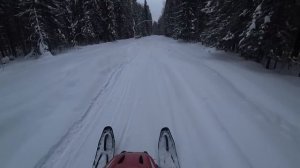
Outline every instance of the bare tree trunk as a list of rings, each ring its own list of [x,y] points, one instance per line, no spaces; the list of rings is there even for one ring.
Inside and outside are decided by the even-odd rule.
[[[294,57],[298,57],[300,48],[300,30],[298,30],[298,31],[297,35],[298,33],[297,38],[295,42],[293,51],[292,56]]]
[[[270,69],[271,59],[271,57],[266,58],[268,59],[265,67],[266,69]]]

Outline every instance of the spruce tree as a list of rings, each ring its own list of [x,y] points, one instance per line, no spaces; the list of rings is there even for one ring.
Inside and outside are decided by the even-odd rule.
[[[151,35],[152,33],[152,17],[149,6],[148,5],[147,0],[144,1],[143,14],[143,23],[144,21],[143,26],[144,24],[143,28],[144,26],[143,35],[146,36]]]
[[[136,0],[133,0],[132,5],[132,10],[134,23],[133,28],[134,26],[134,35],[137,36],[143,36],[143,33],[145,29],[144,19],[143,10],[144,12],[143,8],[144,9],[142,5],[136,2]]]
[[[2,54],[16,56],[21,55],[25,55],[28,51],[27,47],[29,44],[27,43],[28,41],[26,37],[28,32],[25,28],[26,23],[26,17],[18,16],[17,16],[20,11],[19,4],[18,6],[19,2],[18,0],[4,0],[0,1],[0,14],[1,38],[0,43],[2,43],[1,46],[1,52]]]
[[[61,20],[62,26],[63,31],[68,42],[71,46],[75,46],[82,42],[84,38],[83,27],[85,25],[84,18],[84,0],[64,0],[61,4],[62,9],[61,10],[63,11]]]
[[[196,37],[196,32],[197,28],[196,27],[198,18],[196,18],[197,14],[196,15],[197,10],[196,6],[197,6],[196,0],[191,0],[187,1],[181,0],[178,5],[178,11],[176,17],[177,24],[176,37],[187,41],[194,40]]]
[[[83,6],[83,13],[84,11],[83,18],[83,23],[84,23],[82,27],[82,34],[87,44],[88,43],[95,43],[100,40],[98,38],[97,40],[96,32],[98,32],[94,29],[96,28],[93,23],[93,22],[95,18],[96,6],[94,2],[94,0],[85,0]]]
[[[166,2],[162,18],[161,17],[160,22],[163,22],[163,28],[162,28],[165,35],[169,37],[173,37],[176,38],[176,34],[178,26],[177,18],[178,8],[177,8],[179,3],[177,2],[180,0],[166,0]]]
[[[134,32],[133,31],[133,17],[131,5],[131,1],[129,0],[115,0],[114,3],[114,11],[116,18],[116,29],[118,37],[118,39],[124,39],[133,37]]]
[[[116,19],[114,11],[114,5],[112,0],[101,0],[100,3],[100,10],[101,20],[103,24],[103,32],[102,36],[104,41],[112,41],[116,40],[117,36],[116,27]]]
[[[48,29],[47,24],[47,20],[51,14],[48,12],[50,11],[48,7],[49,5],[49,1],[28,0],[24,0],[19,3],[21,12],[17,15],[19,16],[25,16],[28,22],[27,28],[28,27],[30,32],[29,39],[32,44],[32,48],[33,52],[37,55],[50,55],[48,46],[49,36],[47,30]]]

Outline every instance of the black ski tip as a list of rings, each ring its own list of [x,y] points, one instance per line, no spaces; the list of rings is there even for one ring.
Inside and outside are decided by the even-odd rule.
[[[162,128],[160,133],[158,145],[159,147],[159,143],[166,133],[167,134],[172,138],[172,136],[169,128],[167,127],[163,127],[165,128]]]
[[[107,130],[111,130],[112,131],[113,130],[111,126],[106,126],[103,130],[103,131]]]
[[[113,139],[114,141],[114,135],[113,128],[110,126],[106,126],[103,130],[101,136],[102,137],[105,133],[109,132],[110,135]],[[101,141],[101,138],[100,139]],[[99,140],[99,142],[100,142],[100,141]]]
[[[165,128],[162,128],[160,133],[159,142],[162,138],[166,137],[164,138],[168,138],[166,139],[169,140],[173,141],[174,145],[175,144],[172,134],[169,128],[167,127],[163,127]],[[169,137],[166,136],[167,134],[168,136]]]
[[[160,134],[163,135],[161,134],[168,132],[166,133],[171,134],[171,132],[169,128],[167,127],[163,127],[165,128],[162,128]]]
[[[161,132],[165,131],[169,131],[171,130],[167,127],[165,127],[161,129]]]
[[[115,142],[113,130],[111,126],[106,126],[103,130],[100,138],[98,144],[95,157],[93,164],[93,168],[103,167],[106,165],[100,165],[98,164],[104,164],[103,159],[107,158],[106,159],[106,164],[113,158],[115,151]],[[100,160],[102,160],[102,162],[100,163]]]
[[[159,162],[161,168],[162,167],[169,167],[167,163],[166,165],[166,158],[172,159],[172,160],[174,164],[172,167],[176,168],[180,168],[180,164],[178,158],[177,152],[176,149],[176,145],[171,133],[170,129],[167,127],[165,127],[161,129],[160,135],[158,143]],[[170,156],[164,155],[166,154],[161,155],[161,150],[162,150],[170,154]]]
[[[112,136],[113,138],[114,136],[113,128],[111,126],[107,126],[103,129],[102,134],[102,135],[108,132],[110,132],[110,133]]]
[[[106,139],[110,136],[112,138],[112,142],[114,146],[115,144],[114,133],[112,127],[110,126],[106,126],[103,130],[98,143],[98,148],[100,147],[101,143],[101,142],[105,142],[103,143],[106,144]],[[104,146],[106,146],[105,144]]]

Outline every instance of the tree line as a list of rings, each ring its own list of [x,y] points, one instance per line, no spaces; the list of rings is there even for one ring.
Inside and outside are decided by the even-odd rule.
[[[135,0],[0,0],[0,57],[11,57],[24,56],[28,54],[38,56],[42,55],[46,53],[54,54],[63,49],[73,47],[79,45],[95,44],[103,42],[113,41],[119,39],[124,39],[131,38],[135,36],[147,36],[152,34],[152,17],[146,0],[144,5],[140,4]]]
[[[167,36],[188,41],[199,41],[206,45],[211,46],[228,51],[239,52],[243,58],[251,59],[264,64],[267,69],[275,69],[279,67],[288,69],[300,65],[300,57],[299,53],[300,45],[300,0],[225,0],[191,0],[187,1],[183,0],[167,0],[161,17],[158,22],[154,24],[156,34],[163,34]]]

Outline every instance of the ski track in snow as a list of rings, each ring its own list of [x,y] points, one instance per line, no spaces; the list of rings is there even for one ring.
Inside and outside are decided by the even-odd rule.
[[[120,74],[120,73],[125,66],[130,63],[130,62],[132,58],[130,58],[130,60],[120,65],[113,71],[104,85],[97,94],[95,98],[92,101],[87,110],[81,118],[81,119],[76,122],[72,125],[68,131],[55,146],[52,147],[46,156],[43,157],[35,167],[37,168],[44,167],[70,167],[65,164],[58,166],[54,165],[57,164],[58,160],[60,160],[62,155],[68,155],[73,153],[74,151],[73,147],[69,148],[68,149],[68,144],[73,142],[71,141],[78,138],[80,138],[80,136],[84,134],[83,132],[87,131],[89,128],[90,130],[89,126],[93,127],[95,125],[90,125],[93,119],[92,119],[97,111],[93,109],[97,102],[99,107],[100,105],[101,107],[101,97],[102,95],[105,91],[116,79]],[[96,124],[98,123],[93,123]],[[76,144],[79,145],[81,144]]]
[[[235,167],[244,168],[279,168],[283,167],[296,168],[300,167],[300,112],[300,82],[298,78],[276,74],[263,69],[260,65],[240,59],[233,54],[219,51],[196,44],[181,43],[164,37],[155,36],[145,38],[124,40],[117,42],[85,47],[54,58],[49,58],[31,62],[21,62],[7,67],[0,75],[0,94],[5,96],[0,99],[0,109],[8,109],[11,114],[0,112],[0,147],[17,145],[13,150],[6,154],[7,147],[4,151],[0,151],[0,162],[6,168],[16,167],[21,164],[24,168],[37,167],[35,168],[70,167],[75,168],[92,167],[97,145],[103,128],[108,125],[113,126],[116,142],[116,152],[127,151],[147,151],[157,160],[157,148],[160,129],[166,126],[170,128],[177,147],[178,156],[182,167],[229,168]],[[46,106],[48,114],[55,104],[46,103],[52,99],[59,102],[65,102],[67,97],[63,94],[70,94],[66,103],[68,107],[55,108],[51,115],[28,111],[36,108],[41,111]],[[24,75],[29,75],[33,81],[39,80],[40,87],[32,88],[32,82],[28,82]],[[38,122],[28,123],[27,117],[38,120]],[[24,136],[25,142],[17,138]],[[11,88],[20,92],[14,94]],[[22,95],[20,99],[16,98],[18,94]],[[84,96],[76,99],[72,96]],[[39,125],[41,129],[32,129]],[[49,79],[44,75],[48,72]],[[22,87],[33,89],[23,90]],[[49,130],[48,136],[43,135]],[[57,72],[51,69],[63,70]],[[37,96],[38,101],[32,101]],[[11,129],[9,133],[4,129]],[[85,84],[82,80],[90,84]]]

